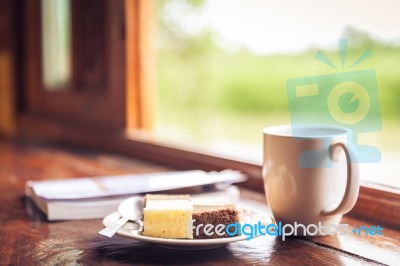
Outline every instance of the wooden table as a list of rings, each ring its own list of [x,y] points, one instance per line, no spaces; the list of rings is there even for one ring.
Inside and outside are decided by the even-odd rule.
[[[310,239],[298,238],[289,238],[285,242],[275,237],[267,236],[256,238],[250,241],[237,242],[218,249],[202,251],[189,251],[171,250],[116,236],[111,239],[96,234],[102,227],[101,220],[47,222],[45,218],[28,199],[24,198],[24,184],[28,180],[55,179],[69,177],[91,176],[109,174],[153,172],[171,170],[164,167],[113,154],[51,146],[0,142],[0,265],[42,265],[87,264],[94,265],[143,264],[190,265],[199,264],[222,265],[266,264],[277,265],[337,265],[346,264],[353,265],[376,264],[400,264],[400,232],[384,228],[384,236],[369,237],[363,236],[336,236]],[[244,201],[267,211],[263,195],[242,188],[241,195]],[[364,222],[345,217],[342,222],[351,226],[370,225]]]

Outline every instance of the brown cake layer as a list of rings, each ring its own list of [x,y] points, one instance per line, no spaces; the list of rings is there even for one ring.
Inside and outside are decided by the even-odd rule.
[[[233,205],[219,206],[198,206],[194,205],[193,215],[192,216],[194,220],[193,235],[193,239],[203,239],[218,238],[231,237],[225,233],[221,236],[215,233],[209,236],[204,233],[204,226],[200,228],[198,236],[195,228],[201,224],[205,225],[207,224],[211,224],[215,226],[219,224],[223,224],[226,226],[229,224],[239,222],[238,212]],[[234,229],[232,228],[231,233]]]
[[[211,198],[198,198],[193,201],[193,210],[192,219],[194,219],[193,228],[193,239],[207,239],[218,238],[231,237],[225,233],[221,236],[215,233],[209,236],[204,233],[204,226],[208,224],[212,224],[215,228],[218,224],[222,224],[226,226],[234,223],[239,222],[238,212],[235,207],[230,200]],[[190,195],[178,195],[156,194],[146,194],[144,198],[144,204],[146,207],[146,202],[150,200],[191,200]],[[199,231],[199,233],[197,236],[196,228],[201,224],[203,224]],[[234,228],[230,231],[233,232]]]

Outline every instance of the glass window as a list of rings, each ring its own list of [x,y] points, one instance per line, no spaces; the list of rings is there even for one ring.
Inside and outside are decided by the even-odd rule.
[[[158,0],[158,84],[159,100],[156,133],[164,138],[181,142],[192,142],[213,147],[249,159],[261,162],[262,138],[262,128],[270,125],[294,123],[287,89],[288,80],[353,72],[356,80],[360,71],[371,70],[369,77],[380,97],[370,96],[376,100],[380,111],[368,120],[372,125],[356,131],[358,143],[373,146],[380,150],[382,157],[381,163],[361,163],[362,178],[374,182],[400,187],[399,169],[400,151],[400,140],[397,136],[400,131],[400,70],[397,66],[400,58],[400,22],[397,11],[400,6],[395,0],[381,2],[347,1],[318,1],[310,0],[298,2],[285,1],[254,0],[245,2],[238,0],[195,0],[191,1],[177,0]],[[312,109],[324,118],[328,115],[327,99],[320,96],[309,102],[318,109]],[[359,103],[349,95],[343,95],[339,103],[345,104],[344,114],[358,108]],[[356,121],[346,124],[354,130]]]
[[[57,90],[61,89],[70,81],[71,75],[71,29],[70,0],[41,0],[42,24],[42,48],[43,64],[42,68],[43,76],[43,83],[46,90]]]

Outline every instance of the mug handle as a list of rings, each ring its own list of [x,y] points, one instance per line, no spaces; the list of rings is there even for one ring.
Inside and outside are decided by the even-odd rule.
[[[347,167],[347,180],[345,192],[343,198],[338,207],[331,211],[326,212],[322,210],[321,215],[325,216],[329,216],[341,214],[342,215],[350,211],[354,206],[357,200],[359,192],[359,168],[358,164],[354,164],[354,159],[348,148],[346,144],[342,142],[336,142],[331,145],[330,149],[331,155],[333,161],[338,161],[339,149],[344,151],[346,157]]]

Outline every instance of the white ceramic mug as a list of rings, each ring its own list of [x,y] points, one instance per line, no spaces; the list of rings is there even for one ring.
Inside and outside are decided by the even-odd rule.
[[[296,127],[293,131],[290,125],[268,127],[264,129],[263,172],[264,183],[268,204],[276,221],[285,224],[302,224],[306,226],[319,223],[325,227],[330,225],[339,226],[343,214],[349,212],[355,204],[359,193],[359,176],[358,165],[354,163],[354,155],[347,142],[351,133],[348,129],[333,127],[311,126]],[[296,235],[311,235],[300,228]],[[325,235],[319,232],[313,235]]]

